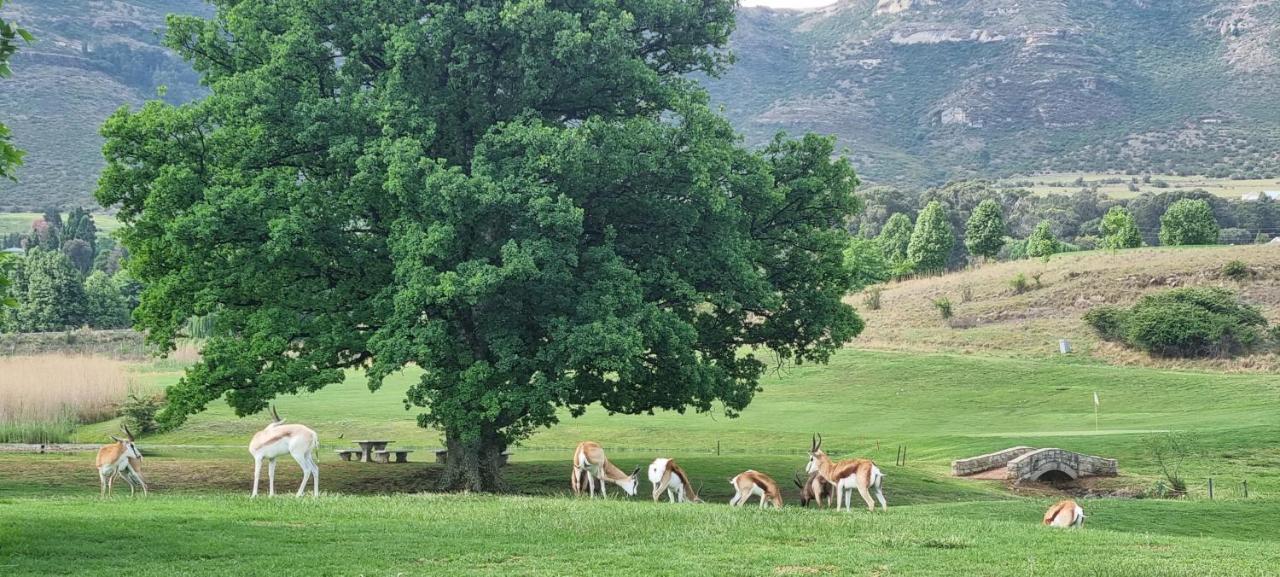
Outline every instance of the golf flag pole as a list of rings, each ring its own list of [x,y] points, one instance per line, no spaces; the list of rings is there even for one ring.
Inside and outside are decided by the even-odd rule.
[[[1098,419],[1100,404],[1098,393],[1095,391],[1093,395],[1093,399],[1095,408],[1095,432],[1099,431],[1098,423]]]

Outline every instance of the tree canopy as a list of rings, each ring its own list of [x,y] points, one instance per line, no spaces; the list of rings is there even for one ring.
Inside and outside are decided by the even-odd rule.
[[[1051,221],[1042,221],[1033,231],[1027,239],[1026,254],[1029,257],[1047,257],[1057,253],[1062,252],[1062,246],[1054,234]]]
[[[1127,208],[1116,206],[1108,210],[1101,223],[1100,230],[1102,234],[1101,248],[1112,249],[1136,248],[1142,245],[1142,236],[1137,226],[1135,217]]]
[[[997,255],[1005,242],[1006,229],[1000,204],[993,199],[982,200],[966,223],[965,245],[971,254],[991,259]]]
[[[907,256],[915,271],[937,273],[945,270],[950,252],[955,242],[954,234],[941,203],[937,201],[931,201],[918,215],[909,243]]]
[[[1214,244],[1218,243],[1220,230],[1209,203],[1199,199],[1182,199],[1170,205],[1161,218],[1159,235],[1161,244],[1173,246],[1180,245],[1193,245]]]
[[[170,348],[187,318],[217,313],[203,356],[170,391],[160,422],[170,428],[222,397],[242,416],[262,409],[276,395],[317,389],[343,379],[345,368],[365,368],[372,388],[411,363],[423,371],[405,403],[425,408],[418,423],[443,431],[448,449],[446,487],[500,490],[499,455],[509,444],[556,422],[558,407],[578,416],[594,403],[614,413],[721,408],[732,416],[749,404],[766,367],[759,348],[790,362],[823,361],[863,325],[842,298],[854,279],[841,254],[849,239],[842,226],[857,209],[854,172],[826,137],[778,138],[761,152],[748,151],[687,74],[721,72],[735,2],[663,0],[608,2],[414,2],[390,0],[290,0],[262,3],[216,0],[217,18],[171,17],[167,42],[193,63],[212,91],[204,101],[177,106],[152,101],[136,112],[121,109],[103,127],[107,160],[97,198],[118,210],[131,273],[146,284],[135,319],[154,343]]]

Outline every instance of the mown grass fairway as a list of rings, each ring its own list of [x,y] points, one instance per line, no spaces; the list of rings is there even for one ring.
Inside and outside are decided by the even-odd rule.
[[[884,514],[838,514],[793,508],[780,511],[639,502],[591,502],[552,498],[403,495],[388,497],[325,496],[319,499],[251,500],[245,497],[158,497],[143,501],[118,499],[104,503],[92,498],[9,500],[0,505],[0,563],[5,575],[24,576],[60,574],[119,575],[123,566],[134,576],[209,575],[533,575],[982,575],[1251,576],[1275,575],[1280,562],[1276,504],[1101,500],[1086,502],[1091,517],[1084,531],[1051,530],[1036,524],[1046,499],[897,507]]]

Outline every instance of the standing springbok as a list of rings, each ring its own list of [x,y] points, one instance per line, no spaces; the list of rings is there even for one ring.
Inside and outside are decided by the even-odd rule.
[[[658,458],[653,461],[648,470],[648,479],[654,485],[653,498],[655,502],[659,501],[661,494],[665,492],[670,502],[702,502],[690,483],[686,474],[671,458]]]
[[[315,461],[314,452],[318,445],[318,436],[313,430],[305,426],[296,424],[284,424],[273,405],[270,408],[273,420],[267,427],[253,436],[248,449],[255,461],[252,496],[256,497],[258,492],[262,459],[269,459],[269,496],[275,496],[274,485],[276,458],[289,453],[303,470],[303,479],[296,495],[300,497],[305,493],[308,478],[313,478],[313,496],[318,496],[319,469]]]
[[[842,502],[847,510],[851,511],[852,492],[856,488],[871,512],[875,510],[874,503],[868,491],[874,487],[882,509],[887,510],[887,505],[882,492],[883,475],[873,461],[866,459],[855,459],[833,462],[821,449],[822,438],[816,434],[811,442],[810,459],[806,469],[810,473],[817,472],[827,481],[835,485],[836,509],[839,510]]]
[[[616,484],[629,496],[636,495],[639,484],[638,476],[641,466],[637,466],[629,476],[608,460],[601,446],[593,441],[585,441],[578,444],[574,451],[571,484],[574,494],[580,496],[582,492],[582,483],[585,478],[590,497],[595,497],[595,483],[599,483],[601,496],[607,500],[606,481]]]
[[[1043,520],[1043,524],[1054,527],[1067,528],[1067,527],[1076,528],[1082,527],[1085,519],[1083,509],[1073,500],[1067,499],[1059,502],[1050,507],[1044,516]]]
[[[760,496],[760,508],[764,508],[768,502],[778,509],[782,509],[782,499],[778,485],[767,475],[754,470],[748,470],[730,479],[730,483],[735,489],[736,493],[730,502],[731,506],[742,507],[751,496]]]
[[[122,475],[130,485],[132,495],[136,489],[131,476],[125,472],[129,470],[132,461],[136,459],[139,464],[143,456],[134,443],[134,437],[125,424],[123,429],[126,434],[126,439],[110,436],[115,442],[101,447],[96,456],[95,463],[100,479],[100,496],[105,497],[112,491],[115,478]]]
[[[835,492],[833,485],[828,482],[817,472],[808,473],[807,475],[803,472],[797,472],[792,480],[801,491],[800,500],[800,507],[806,507],[811,502],[815,502],[818,508],[822,508],[825,502],[827,506],[833,505]]]

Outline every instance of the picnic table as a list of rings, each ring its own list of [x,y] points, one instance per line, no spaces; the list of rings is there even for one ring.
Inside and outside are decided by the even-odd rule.
[[[385,450],[387,445],[395,441],[385,440],[355,440],[354,443],[359,446],[361,451],[360,462],[370,462],[372,454],[377,451]]]

